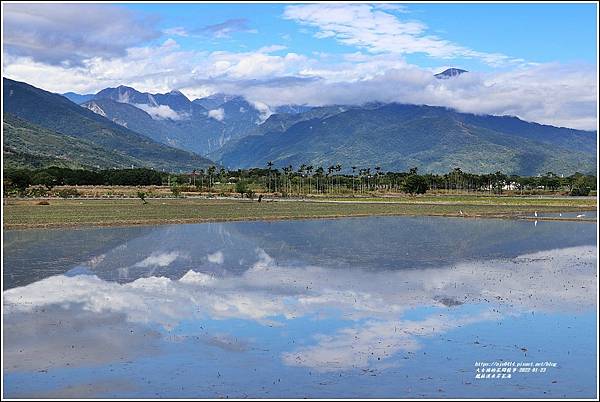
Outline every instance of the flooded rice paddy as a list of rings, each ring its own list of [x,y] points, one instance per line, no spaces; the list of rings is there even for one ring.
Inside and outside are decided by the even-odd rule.
[[[596,396],[596,279],[596,223],[419,217],[376,217],[322,220],[220,223],[138,227],[4,231],[4,396],[11,398],[54,398],[225,397],[402,398],[555,397],[592,398]]]

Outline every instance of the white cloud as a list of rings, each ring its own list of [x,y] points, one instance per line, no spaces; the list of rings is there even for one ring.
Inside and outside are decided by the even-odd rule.
[[[162,32],[167,35],[186,37],[190,36],[189,35],[189,34],[184,27],[171,27],[173,28],[168,28],[163,30]]]
[[[258,49],[257,52],[260,53],[271,53],[283,50],[284,50],[288,47],[281,45],[268,45],[270,46],[265,46]]]
[[[21,57],[4,57],[4,75],[55,92],[75,91],[81,93],[95,92],[101,89],[126,84],[139,90],[154,93],[178,88],[191,99],[219,92],[242,95],[252,102],[272,107],[284,104],[360,104],[372,101],[424,104],[452,107],[464,112],[514,115],[529,121],[575,128],[595,130],[596,126],[597,84],[594,65],[549,63],[522,67],[511,70],[484,74],[473,72],[448,80],[438,80],[433,77],[433,71],[408,64],[403,60],[389,54],[370,55],[358,52],[347,54],[330,59],[316,59],[292,53],[280,56],[264,53],[238,53],[224,52],[202,53],[181,51],[175,41],[167,41],[160,46],[129,49],[126,57],[87,60],[84,67],[53,66]],[[158,111],[153,115],[167,117],[168,111]]]
[[[81,65],[83,60],[93,57],[112,57],[125,55],[128,48],[158,37],[161,33],[154,28],[156,20],[152,18],[142,17],[118,6],[93,4],[8,3],[3,5],[3,46],[5,51],[13,55],[30,57],[34,60],[56,65]]]
[[[379,9],[397,12],[400,13],[409,13],[409,9],[406,6],[398,4],[388,4],[382,3],[384,4],[376,3],[378,4],[373,4],[374,7]]]
[[[225,113],[223,108],[218,108],[220,109],[215,109],[208,111],[208,117],[212,118],[218,121],[223,121],[225,117]]]
[[[108,87],[115,87],[125,84],[143,92],[168,92],[174,88],[179,88],[182,81],[189,82],[194,65],[204,58],[206,54],[196,52],[182,51],[174,40],[169,39],[157,46],[133,47],[127,50],[126,55],[112,58],[93,57],[84,60],[82,65],[77,66],[54,65],[34,60],[29,57],[16,56],[9,54],[5,54],[3,60],[4,73],[7,77],[26,82],[46,90],[54,92],[69,92],[65,88],[84,93],[92,93]]]
[[[400,54],[423,53],[431,57],[444,59],[459,58],[476,58],[494,66],[510,63],[523,63],[524,60],[509,57],[503,54],[479,52],[453,43],[433,35],[427,34],[428,26],[418,21],[401,20],[390,12],[390,8],[365,4],[323,4],[288,5],[284,12],[284,18],[295,21],[303,25],[314,27],[318,29],[316,38],[332,38],[346,45],[365,49],[373,53],[395,53]]]
[[[295,71],[308,63],[309,59],[305,56],[294,53],[288,53],[282,56],[268,54],[279,47],[267,47],[254,52],[236,53],[219,51],[210,54],[207,61],[203,67],[203,73],[209,77],[227,77],[233,79],[246,79],[250,78],[254,79],[272,77],[285,74],[290,71]]]
[[[353,70],[319,70],[311,73],[333,77],[329,79],[318,79],[278,85],[236,85],[232,83],[221,84],[229,91],[240,93],[251,101],[260,101],[273,106],[288,104],[328,105],[333,104],[361,104],[374,101],[416,104],[451,107],[463,112],[480,114],[513,115],[528,121],[567,127],[592,130],[596,129],[597,119],[596,74],[594,66],[550,64],[528,67],[506,72],[482,74],[474,73],[464,74],[450,80],[439,80],[434,78],[430,71],[411,66],[376,71],[376,63],[359,66]]]
[[[258,101],[253,101],[252,104],[259,112],[260,113],[259,118],[260,119],[258,123],[262,123],[263,122],[270,117],[273,113],[270,107],[266,104],[262,102]]]
[[[155,106],[146,104],[131,104],[135,106],[149,114],[153,119],[158,120],[163,120],[167,119],[176,120],[182,120],[187,118],[187,116],[183,114],[178,113],[172,109],[167,105],[159,105]]]

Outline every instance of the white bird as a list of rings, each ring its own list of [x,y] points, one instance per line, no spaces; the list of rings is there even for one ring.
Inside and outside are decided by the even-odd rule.
[[[537,211],[534,211],[534,216],[537,217],[538,217],[538,215]]]
[[[460,215],[462,216],[463,215],[463,211],[461,210],[459,210]]]
[[[562,217],[562,213],[559,213],[559,217]]]
[[[586,217],[585,216],[585,214],[580,214],[575,217],[580,218]]]

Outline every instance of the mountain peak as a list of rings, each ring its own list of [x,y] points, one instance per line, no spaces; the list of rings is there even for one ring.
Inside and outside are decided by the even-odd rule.
[[[119,85],[116,89],[117,90],[120,92],[122,92],[133,91],[138,92],[138,91],[131,87],[123,85]],[[110,89],[109,87],[108,89]]]
[[[193,102],[202,106],[208,109],[212,109],[217,108],[226,103],[241,96],[237,95],[233,95],[222,93],[215,93],[208,96],[201,98],[195,99]]]
[[[467,72],[469,71],[457,68],[449,68],[440,73],[435,74],[434,76],[439,79],[446,79],[455,77]]]

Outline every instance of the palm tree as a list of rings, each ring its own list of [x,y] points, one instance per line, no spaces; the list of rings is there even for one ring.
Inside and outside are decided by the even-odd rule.
[[[306,167],[307,175],[308,173],[309,183],[309,194],[312,193],[312,177],[313,167],[314,166],[310,165]]]
[[[376,184],[375,185],[377,190],[379,187],[379,177],[381,168],[380,166],[376,166],[375,169],[376,173],[375,176],[376,180]]]
[[[213,183],[213,175],[214,175],[216,171],[216,167],[213,165],[208,168],[209,182],[209,191],[213,190],[212,189]]]
[[[225,182],[226,169],[222,168],[219,170],[219,180],[221,183]]]
[[[290,165],[288,167],[288,179],[287,177],[288,183],[288,192],[290,193],[292,192],[292,188],[291,177],[289,176],[293,175],[293,167],[294,166]]]
[[[292,192],[291,191],[291,182],[289,178],[289,175],[293,170],[292,164],[288,166],[283,168],[284,174],[284,182],[285,188],[284,186],[286,193]]]
[[[320,192],[319,177],[322,177],[324,173],[324,169],[321,165],[320,167],[318,167],[316,171],[317,181],[317,190],[318,194]]]
[[[333,192],[334,184],[334,177],[331,173],[335,172],[336,168],[334,165],[330,165],[327,170],[328,172],[327,176],[328,178],[328,192]]]
[[[201,181],[201,186],[202,190],[204,186],[203,179],[204,181],[204,176],[205,172],[204,169],[200,169],[199,172],[200,177]]]
[[[269,172],[269,183],[268,187],[269,191],[272,191],[271,187],[271,183],[272,179],[271,180],[271,175],[273,164],[273,162],[268,160],[267,165]]]
[[[365,170],[366,169],[361,169],[359,170],[360,188],[360,192],[363,193],[363,178]]]
[[[340,191],[341,183],[341,178],[339,176],[340,171],[341,173],[342,166],[340,164],[336,164],[335,167],[335,171],[337,172],[338,176],[338,192]]]
[[[303,181],[305,169],[306,169],[306,165],[304,164],[300,164],[302,165],[298,168],[298,172],[300,175],[300,187],[298,193],[299,196],[300,194],[300,192],[303,191],[303,187],[304,181]]]

